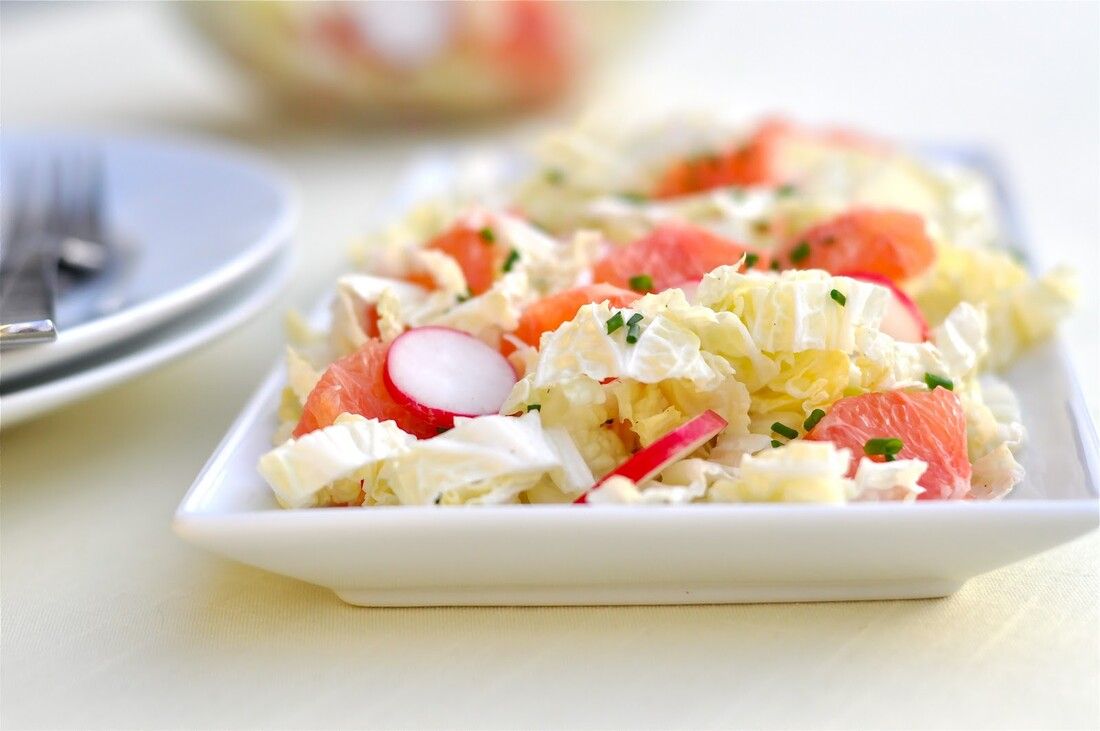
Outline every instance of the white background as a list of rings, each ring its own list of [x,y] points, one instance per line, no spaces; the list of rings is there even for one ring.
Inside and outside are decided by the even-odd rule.
[[[142,379],[2,435],[0,715],[5,727],[424,727],[617,726],[1088,728],[1100,725],[1096,536],[974,581],[944,601],[692,608],[367,610],[346,608],[325,591],[222,561],[181,544],[167,528],[175,504],[280,348],[282,308],[313,303],[339,269],[347,241],[362,232],[395,169],[420,143],[522,136],[539,120],[508,128],[309,131],[258,117],[242,86],[168,7],[93,5],[16,13],[5,3],[0,26],[0,127],[72,126],[224,136],[262,148],[296,177],[303,195],[300,272],[278,307],[220,343]],[[1100,170],[1100,7],[1096,4],[677,4],[651,16],[648,30],[625,56],[592,73],[587,100],[630,99],[640,106],[708,101],[750,115],[779,110],[809,121],[846,122],[902,140],[975,140],[993,146],[1005,162],[1041,265],[1071,261],[1083,274],[1083,307],[1064,329],[1094,416],[1098,415],[1098,201]]]

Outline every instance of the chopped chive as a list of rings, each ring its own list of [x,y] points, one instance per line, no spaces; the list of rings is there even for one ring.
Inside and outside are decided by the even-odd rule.
[[[611,334],[624,325],[624,319],[621,311],[611,316],[606,322],[607,333]]]
[[[832,289],[830,292],[830,298],[839,304],[839,305],[844,306],[846,305],[846,296],[837,289]]]
[[[895,460],[896,456],[903,448],[903,444],[901,440],[896,438],[875,438],[867,441],[864,446],[864,453],[869,456],[880,455],[884,456],[886,462],[890,462]]]
[[[777,448],[783,446],[783,443],[777,440],[773,439],[772,441],[771,439],[771,445],[773,448]]]
[[[778,260],[773,259],[768,267],[771,271],[780,272],[780,265]]]
[[[648,199],[646,195],[636,192],[622,192],[618,197],[625,201],[636,204],[640,204],[645,203]]]
[[[640,313],[636,313],[628,319],[626,323],[628,326],[637,324],[643,320],[644,316]]]
[[[519,253],[516,249],[512,249],[508,255],[503,265],[502,269],[504,273],[510,272],[514,265],[516,264],[520,257]]]
[[[771,430],[776,433],[789,439],[794,439],[798,437],[798,432],[797,430],[787,426],[780,422],[776,422],[771,425]]]
[[[635,322],[628,325],[626,340],[627,344],[632,344],[636,343],[640,335],[640,328],[638,323]]]
[[[549,168],[544,171],[544,177],[547,182],[553,185],[559,185],[564,182],[565,175],[564,171],[559,168]]]
[[[809,243],[805,241],[801,241],[791,252],[790,257],[792,264],[800,262],[806,259],[810,255],[811,251]]]
[[[653,285],[652,278],[647,274],[639,274],[629,278],[629,286],[633,291],[640,292],[647,292],[653,290]]]
[[[536,411],[541,411],[541,404],[536,403],[534,404],[529,404],[526,409],[527,412]]]
[[[825,416],[825,412],[819,408],[818,409],[814,409],[804,422],[803,426],[805,431],[808,432],[812,430],[820,421]]]
[[[484,227],[478,231],[480,237],[485,243],[490,244],[495,243],[495,234],[492,229],[488,227]]]
[[[796,186],[790,184],[786,184],[779,187],[776,191],[777,195],[783,197],[791,195],[797,190]]]
[[[750,253],[745,254],[745,267],[748,268],[754,267],[759,261],[759,256],[755,253]]]
[[[952,380],[930,373],[925,373],[924,380],[930,390],[934,390],[937,386],[942,387],[952,392],[954,385]]]

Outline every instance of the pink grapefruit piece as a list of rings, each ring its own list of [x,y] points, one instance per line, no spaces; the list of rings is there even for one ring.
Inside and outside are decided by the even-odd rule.
[[[958,395],[944,388],[936,388],[930,391],[904,390],[870,393],[839,399],[805,437],[809,440],[831,441],[839,448],[848,448],[852,453],[848,476],[853,478],[868,441],[872,439],[899,439],[903,445],[896,459],[922,459],[929,466],[918,483],[926,490],[918,499],[956,499],[964,497],[970,489],[971,467],[967,454],[966,420]],[[876,461],[883,461],[885,457],[878,455],[869,457]]]

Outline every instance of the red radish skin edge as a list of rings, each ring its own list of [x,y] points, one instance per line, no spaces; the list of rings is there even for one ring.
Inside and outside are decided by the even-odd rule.
[[[906,293],[901,290],[889,279],[881,275],[867,272],[846,272],[838,275],[879,285],[890,290],[895,299],[910,316],[917,327],[922,342],[930,340],[930,330],[927,321],[915,303]]]
[[[673,463],[687,456],[721,432],[729,423],[713,410],[707,410],[670,432],[632,456],[595,483],[592,488],[575,500],[574,504],[587,504],[587,495],[598,488],[612,476],[623,476],[639,484],[651,478]]]
[[[516,381],[516,373],[509,361],[497,351],[470,334],[456,329],[437,326],[426,326],[408,330],[397,337],[390,345],[383,374],[384,385],[394,400],[403,407],[414,413],[430,426],[443,430],[453,427],[455,417],[473,417],[497,413]],[[395,347],[400,348],[399,342],[406,337],[423,337],[428,336],[458,337],[469,340],[479,358],[484,358],[480,367],[472,363],[460,377],[466,380],[455,385],[464,389],[484,387],[485,379],[493,377],[488,371],[497,365],[501,379],[507,375],[508,381],[501,380],[501,401],[493,407],[476,413],[465,413],[446,409],[424,403],[408,392],[407,383],[404,389],[391,372]],[[414,364],[420,368],[425,368],[424,364]]]

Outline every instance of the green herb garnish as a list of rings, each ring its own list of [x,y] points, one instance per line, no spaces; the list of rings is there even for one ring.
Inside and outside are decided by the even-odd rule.
[[[544,171],[544,178],[550,185],[559,185],[563,183],[565,179],[565,172],[559,168],[549,168]]]
[[[808,258],[811,252],[810,246],[808,242],[802,241],[790,252],[790,260],[792,264],[800,262]]]
[[[925,373],[924,380],[930,390],[934,390],[937,386],[945,388],[946,390],[953,391],[954,384],[952,380],[930,373]]]
[[[902,440],[895,438],[875,438],[867,441],[864,446],[864,453],[869,456],[880,455],[884,456],[886,462],[890,462],[895,460],[897,455],[903,447]]]
[[[780,272],[780,265],[778,260],[773,259],[768,267],[771,271]]]
[[[611,334],[624,325],[624,319],[621,311],[611,316],[606,322],[607,333]]]
[[[771,425],[771,430],[776,433],[789,439],[794,439],[798,437],[798,432],[797,430],[787,426],[780,422],[776,422]]]
[[[826,414],[823,410],[818,408],[819,409],[814,409],[804,422],[803,426],[805,431],[808,432],[812,430]]]
[[[628,319],[626,323],[628,326],[637,324],[643,320],[644,316],[640,313],[636,313]]]
[[[846,296],[837,289],[832,289],[830,292],[830,298],[842,306],[846,306]]]
[[[653,290],[653,285],[652,278],[647,274],[639,274],[629,278],[629,286],[633,291],[640,292],[647,292]]]
[[[638,322],[631,322],[628,326],[626,340],[627,344],[632,344],[636,343],[640,335],[640,327]]]
[[[773,448],[777,448],[783,446],[783,443],[777,440],[772,439],[774,440],[771,440],[771,445]]]
[[[529,404],[526,409],[527,412],[536,411],[541,411],[541,404],[534,403],[536,404]]]
[[[750,268],[755,266],[759,260],[759,256],[754,253],[746,253],[744,262],[746,268]]]
[[[488,227],[484,227],[478,231],[480,237],[485,243],[490,244],[495,243],[495,234],[492,229]]]
[[[503,272],[508,273],[518,261],[520,257],[519,253],[516,249],[512,249],[508,255],[502,267]]]

